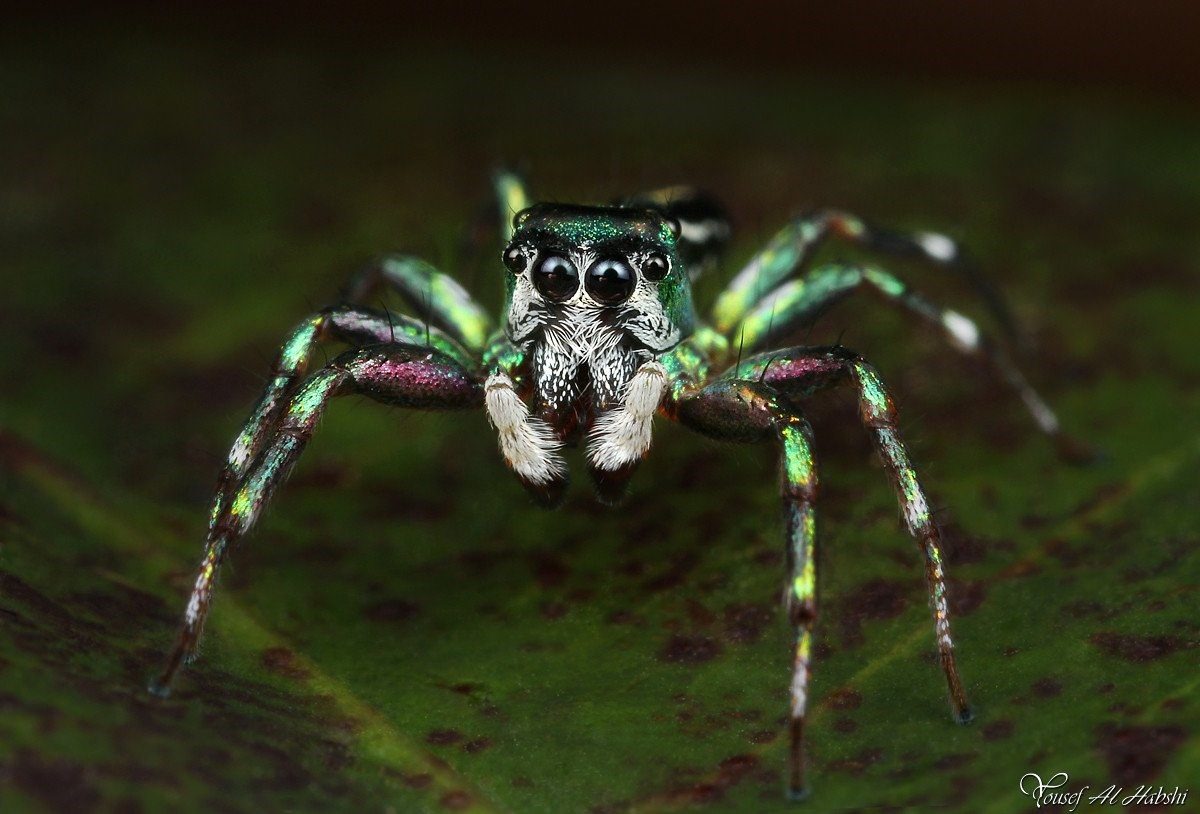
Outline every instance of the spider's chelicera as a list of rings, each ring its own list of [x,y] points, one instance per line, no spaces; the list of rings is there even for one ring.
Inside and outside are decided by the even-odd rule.
[[[706,323],[696,319],[691,280],[711,264],[730,234],[721,207],[685,187],[660,190],[605,207],[527,203],[524,185],[512,174],[500,173],[495,182],[503,217],[505,304],[499,329],[453,278],[410,256],[388,256],[351,281],[341,303],[301,321],[279,353],[263,394],[234,442],[215,491],[204,554],[178,639],[154,690],[164,694],[180,665],[193,656],[210,606],[215,576],[230,546],[247,533],[304,448],[331,398],[355,393],[401,407],[443,410],[484,408],[498,435],[501,456],[538,502],[551,506],[562,500],[568,477],[561,450],[581,443],[600,500],[615,503],[650,446],[656,414],[718,440],[773,443],[779,449],[786,534],[785,608],[795,632],[791,692],[789,790],[796,797],[805,791],[803,742],[816,604],[814,507],[817,489],[810,427],[801,410],[802,402],[825,388],[846,384],[857,394],[861,416],[898,495],[905,525],[923,556],[938,649],[956,721],[970,720],[968,703],[955,663],[938,529],[901,437],[892,400],[872,365],[845,347],[774,347],[781,340],[809,326],[826,307],[856,291],[871,291],[942,334],[957,351],[980,359],[1020,397],[1040,429],[1069,448],[1052,411],[992,342],[966,316],[934,305],[887,271],[873,265],[834,263],[809,267],[820,243],[831,237],[887,254],[916,257],[967,273],[955,242],[934,233],[904,235],[877,229],[846,213],[827,211],[794,219],[721,292]],[[398,290],[418,318],[361,306],[381,283]],[[344,343],[351,349],[310,373],[313,350],[325,339]],[[1005,328],[1012,326],[1002,302],[976,274],[968,274]]]

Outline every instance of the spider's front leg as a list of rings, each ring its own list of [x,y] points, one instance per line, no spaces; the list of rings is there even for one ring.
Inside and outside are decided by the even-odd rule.
[[[781,490],[786,529],[786,561],[788,577],[784,593],[785,609],[794,631],[793,668],[791,686],[789,793],[795,800],[803,797],[806,791],[804,737],[811,663],[812,631],[816,618],[815,506],[817,482],[811,429],[805,417],[768,387],[756,382],[728,379],[716,381],[668,403],[668,413],[686,426],[715,439],[742,442],[774,441],[780,449],[781,471]]]
[[[898,495],[905,523],[924,556],[926,578],[935,624],[937,646],[956,721],[967,722],[972,717],[955,661],[949,619],[939,531],[929,512],[927,500],[898,433],[895,407],[873,368],[856,355],[841,348],[796,348],[751,358],[708,385],[684,391],[668,401],[666,412],[683,424],[713,438],[747,443],[773,439],[780,449],[784,508],[786,517],[788,581],[784,599],[795,634],[791,703],[789,791],[797,799],[805,794],[805,754],[804,739],[813,627],[816,616],[815,521],[816,475],[809,427],[794,401],[832,384],[848,380],[858,389],[862,419],[868,427]]]
[[[387,343],[348,351],[312,375],[277,409],[271,396],[278,377],[268,385],[268,392],[240,435],[231,460],[238,461],[243,454],[251,458],[250,464],[236,466],[237,483],[231,486],[223,479],[214,498],[214,506],[204,553],[185,612],[180,632],[162,673],[151,689],[165,695],[181,664],[193,657],[210,607],[215,577],[229,548],[248,532],[307,444],[330,399],[338,395],[361,394],[386,404],[419,409],[451,410],[482,407],[483,389],[479,376],[448,353],[432,348]]]
[[[407,347],[432,349],[446,355],[464,368],[473,367],[470,357],[457,342],[437,328],[400,314],[381,313],[351,306],[333,306],[307,317],[294,329],[279,351],[261,396],[235,439],[219,477],[210,513],[209,533],[226,510],[230,499],[275,428],[298,384],[307,371],[314,348],[323,341],[333,340],[359,346],[375,344],[394,344]]]

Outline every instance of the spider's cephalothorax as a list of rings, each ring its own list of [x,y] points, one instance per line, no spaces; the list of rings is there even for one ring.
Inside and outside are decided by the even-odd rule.
[[[781,341],[805,329],[831,304],[859,290],[870,290],[942,334],[954,349],[983,361],[1020,397],[1040,429],[1073,455],[1080,449],[1063,435],[1052,411],[970,318],[935,305],[878,266],[834,263],[810,267],[813,252],[829,237],[879,252],[916,257],[968,275],[1010,335],[1012,321],[989,285],[964,265],[952,240],[929,232],[907,235],[877,229],[846,213],[826,211],[793,219],[738,273],[715,301],[708,324],[695,319],[690,279],[712,264],[729,233],[721,207],[688,189],[675,187],[638,196],[608,208],[528,203],[523,184],[513,174],[499,173],[495,182],[502,218],[505,307],[499,329],[455,280],[412,256],[387,256],[350,282],[341,303],[304,318],[284,343],[262,395],[235,441],[218,481],[210,513],[206,545],[177,642],[154,689],[164,694],[181,664],[193,656],[211,601],[215,576],[231,545],[246,534],[300,455],[331,397],[356,393],[393,405],[421,409],[485,409],[496,430],[503,458],[522,483],[543,503],[557,503],[567,483],[561,447],[582,442],[600,499],[615,502],[650,446],[654,416],[674,420],[708,437],[737,442],[771,442],[779,449],[785,526],[785,608],[795,632],[792,659],[789,789],[794,797],[804,792],[804,738],[816,596],[815,526],[816,470],[803,402],[826,388],[846,384],[858,395],[861,416],[897,493],[904,522],[922,555],[935,623],[935,639],[956,720],[971,718],[953,652],[938,527],[899,434],[894,403],[873,367],[844,347],[779,347]],[[360,305],[382,283],[398,291],[418,318]],[[326,339],[345,343],[350,349],[323,367],[308,371],[315,347]]]
[[[680,223],[659,210],[624,207],[589,207],[541,204],[521,211],[514,219],[514,233],[502,257],[507,268],[504,325],[505,337],[527,360],[517,374],[528,384],[522,393],[531,415],[521,417],[521,434],[502,434],[503,451],[510,464],[535,495],[552,504],[561,495],[567,479],[557,449],[587,436],[590,465],[602,498],[617,497],[629,472],[649,444],[649,423],[667,382],[664,369],[654,361],[692,334],[695,321],[688,275],[677,249]],[[509,371],[499,370],[489,376],[487,409],[496,427],[505,427],[507,406],[517,402],[505,392],[515,387]],[[634,422],[622,401],[638,371],[650,393],[643,412]]]

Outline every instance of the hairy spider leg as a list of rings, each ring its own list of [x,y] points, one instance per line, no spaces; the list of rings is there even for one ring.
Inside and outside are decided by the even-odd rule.
[[[365,347],[346,352],[307,378],[292,397],[267,438],[259,439],[258,452],[211,525],[202,558],[179,633],[163,671],[151,689],[160,694],[168,693],[171,681],[181,665],[194,655],[211,603],[214,580],[228,549],[248,532],[305,447],[331,398],[341,395],[360,394],[389,405],[428,410],[456,410],[482,407],[483,389],[479,375],[445,353],[432,348],[388,344]]]
[[[877,293],[886,302],[904,310],[938,330],[958,352],[983,361],[989,372],[1017,395],[1041,432],[1053,439],[1060,453],[1066,458],[1076,458],[1086,453],[1082,444],[1065,435],[1055,413],[998,345],[987,337],[971,319],[953,310],[942,308],[913,290],[899,278],[875,266],[828,264],[816,268],[801,278],[785,282],[757,303],[741,321],[733,333],[741,347],[750,352],[757,351],[811,323],[830,306],[855,292],[865,290]]]
[[[818,347],[814,348],[792,348],[759,355],[745,361],[739,371],[727,371],[728,380],[758,381],[789,398],[801,398],[848,379],[857,390],[861,420],[871,433],[876,448],[896,492],[906,527],[917,543],[925,562],[926,581],[935,623],[936,640],[955,718],[961,722],[970,720],[971,714],[955,662],[946,594],[944,567],[942,561],[940,532],[931,515],[929,504],[899,433],[897,412],[893,401],[875,369],[859,356],[843,347]]]
[[[805,417],[793,412],[776,424],[781,446],[781,476],[786,528],[786,562],[790,583],[785,588],[785,608],[795,636],[791,696],[789,791],[794,798],[803,797],[806,788],[803,746],[811,663],[813,627],[816,619],[816,560],[815,503],[817,495],[817,478],[811,428]]]
[[[788,579],[784,591],[785,608],[794,632],[790,714],[789,793],[796,799],[805,793],[805,765],[804,738],[811,664],[813,626],[816,619],[816,563],[815,508],[817,481],[811,427],[797,409],[761,382],[721,378],[680,398],[674,405],[677,419],[691,428],[717,439],[750,442],[773,439],[780,449],[781,491],[786,531],[785,536]]]
[[[345,302],[355,304],[365,303],[382,283],[397,291],[409,306],[418,316],[444,331],[464,347],[476,353],[483,350],[493,329],[492,320],[460,283],[422,259],[408,255],[387,255],[368,265],[355,275],[343,290],[342,297]]]
[[[453,359],[465,368],[473,367],[468,354],[452,339],[439,330],[404,315],[379,313],[372,310],[336,305],[316,313],[300,322],[283,345],[275,361],[261,396],[234,441],[218,479],[209,520],[210,532],[227,507],[232,494],[240,485],[248,467],[261,451],[264,442],[272,433],[297,384],[307,371],[313,350],[319,342],[330,339],[354,345],[389,344],[435,349]]]
[[[733,329],[757,303],[786,281],[803,273],[818,247],[831,236],[879,253],[901,257],[912,257],[933,263],[965,277],[985,303],[1006,336],[1011,340],[1016,337],[1015,322],[1007,303],[991,283],[965,255],[956,242],[942,234],[927,232],[907,234],[875,227],[853,215],[841,211],[827,210],[797,218],[773,236],[765,248],[755,255],[719,296],[713,309],[714,328],[736,339]]]
[[[786,531],[788,580],[784,603],[795,632],[791,694],[789,793],[797,799],[805,795],[805,755],[804,736],[811,669],[812,628],[816,618],[816,568],[815,507],[817,483],[810,428],[792,399],[803,398],[849,378],[858,391],[861,415],[896,491],[905,523],[923,555],[939,655],[956,721],[965,723],[972,717],[954,657],[938,528],[931,517],[927,501],[898,432],[896,409],[874,369],[852,352],[841,348],[794,348],[753,357],[701,387],[690,383],[686,373],[680,376],[684,383],[671,394],[663,412],[696,431],[720,440],[752,442],[774,439],[780,447]]]
[[[499,217],[500,233],[501,240],[505,245],[511,240],[515,227],[514,217],[532,204],[524,179],[517,172],[507,169],[499,169],[492,176],[493,193]]]

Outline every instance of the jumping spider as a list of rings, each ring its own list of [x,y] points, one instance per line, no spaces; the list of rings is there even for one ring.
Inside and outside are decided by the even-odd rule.
[[[905,524],[922,553],[940,659],[956,721],[972,717],[955,663],[938,529],[901,437],[892,400],[872,365],[842,346],[776,348],[771,343],[807,327],[829,305],[857,291],[872,291],[938,331],[960,352],[980,359],[1021,398],[1040,430],[1071,450],[1052,410],[968,317],[935,305],[879,266],[834,263],[808,268],[815,250],[829,236],[886,254],[916,257],[965,272],[956,243],[933,233],[905,235],[873,228],[852,215],[829,210],[798,218],[782,229],[720,293],[708,324],[696,320],[691,280],[714,259],[730,234],[721,207],[687,188],[671,188],[631,198],[609,207],[530,203],[518,177],[501,172],[494,183],[503,218],[505,306],[500,330],[455,280],[413,256],[388,256],[352,280],[341,303],[304,319],[283,345],[262,395],[234,443],[215,489],[204,554],[180,632],[154,690],[164,694],[182,663],[193,657],[210,606],[215,575],[231,545],[248,532],[303,450],[327,404],[336,395],[361,394],[390,405],[427,410],[486,409],[508,467],[541,505],[555,506],[569,481],[561,449],[584,442],[588,469],[601,502],[615,503],[650,446],[655,414],[718,440],[775,443],[780,450],[787,567],[784,604],[795,634],[791,688],[789,791],[796,798],[805,792],[804,732],[816,605],[814,548],[817,483],[810,428],[800,404],[824,388],[847,383],[856,390],[862,418],[897,493]],[[421,319],[362,307],[381,282],[397,290]],[[345,343],[351,349],[309,374],[312,352],[324,339]],[[1001,302],[980,277],[969,274],[1004,326],[1012,325]]]

